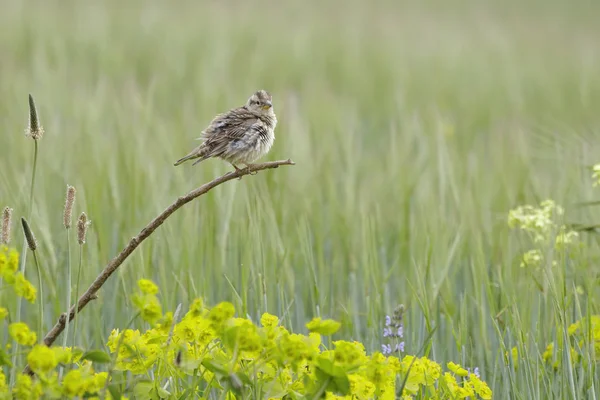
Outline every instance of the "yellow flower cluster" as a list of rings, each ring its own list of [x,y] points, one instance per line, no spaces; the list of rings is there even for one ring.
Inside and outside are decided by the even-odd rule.
[[[61,347],[48,347],[44,345],[36,344],[27,355],[27,362],[36,374],[35,378],[23,373],[19,373],[12,388],[8,386],[6,377],[0,368],[0,399],[7,399],[11,398],[19,400],[73,398],[80,398],[85,397],[99,399],[101,392],[105,388],[108,376],[108,372],[95,372],[90,361],[82,359],[86,356],[81,350]],[[11,325],[11,336],[15,332],[19,334],[27,334],[28,330],[25,324],[15,327],[16,323]],[[68,370],[59,382],[58,365],[65,367]]]
[[[26,360],[36,375],[33,379],[25,374],[18,374],[12,387],[7,386],[5,375],[0,374],[0,398],[31,399],[50,398],[114,398],[129,394],[138,399],[179,398],[187,392],[188,397],[209,398],[213,396],[228,398],[308,398],[323,397],[331,399],[396,399],[398,394],[404,399],[478,398],[490,400],[492,393],[486,383],[457,364],[449,363],[445,372],[440,364],[425,357],[405,356],[401,359],[378,352],[368,355],[360,342],[340,340],[333,342],[330,349],[323,344],[321,335],[331,335],[341,327],[337,321],[315,318],[307,324],[308,335],[291,333],[281,325],[278,317],[265,312],[257,325],[249,319],[235,317],[234,305],[225,301],[209,309],[200,298],[195,300],[178,323],[171,312],[162,314],[157,296],[158,288],[151,281],[143,280],[139,283],[140,292],[135,305],[146,321],[154,321],[150,329],[143,331],[133,329],[113,330],[108,339],[107,346],[112,356],[101,351],[82,352],[78,349],[45,346],[36,342],[37,338],[25,323],[17,322],[9,325],[9,333],[14,340],[28,348]],[[94,372],[93,363],[110,363],[109,372]],[[144,314],[148,304],[158,304],[159,308],[150,313]],[[194,381],[193,393],[185,383]],[[130,384],[122,384],[125,376]],[[60,376],[59,367],[64,369]]]
[[[557,205],[551,200],[545,200],[537,207],[529,205],[521,206],[509,211],[508,218],[508,224],[510,228],[517,228],[525,232],[531,236],[537,247],[524,253],[520,265],[523,268],[537,268],[541,267],[544,261],[544,256],[542,250],[547,251],[548,245],[554,246],[556,253],[553,258],[557,258],[567,250],[571,250],[570,254],[573,256],[574,245],[582,245],[578,242],[579,236],[577,232],[568,229],[566,225],[558,223],[557,220],[565,213],[561,206]]]
[[[12,287],[17,295],[24,298],[31,303],[35,302],[37,291],[33,285],[26,279],[22,273],[18,271],[19,261],[19,253],[14,249],[10,249],[5,246],[0,246],[0,277],[8,284]]]
[[[555,220],[564,214],[563,208],[557,205],[551,200],[546,200],[541,202],[539,207],[528,205],[521,206],[509,211],[508,218],[508,223],[509,227],[514,228],[518,227],[522,230],[531,234],[535,242],[541,242],[547,240],[557,227]]]
[[[563,360],[562,350],[568,347],[569,351],[569,356],[571,363],[575,365],[586,355],[580,352],[590,348],[587,344],[592,343],[593,353],[591,356],[595,359],[600,358],[600,315],[593,315],[588,318],[584,318],[570,325],[567,331],[569,342],[567,347],[560,341],[557,346],[554,342],[548,344],[542,356],[545,362],[557,370]]]
[[[236,318],[234,306],[226,301],[208,309],[201,299],[196,299],[179,323],[174,323],[172,313],[152,315],[156,323],[146,332],[130,329],[123,331],[113,330],[106,344],[116,359],[115,370],[129,372],[135,375],[180,378],[193,376],[203,383],[204,391],[198,395],[207,396],[214,390],[230,391],[230,395],[242,395],[251,391],[255,397],[312,396],[319,392],[329,398],[357,399],[382,398],[395,398],[401,382],[407,377],[402,396],[407,400],[425,392],[429,398],[478,396],[484,399],[491,399],[491,391],[485,382],[455,364],[448,365],[451,372],[443,373],[441,365],[424,357],[406,356],[402,359],[385,356],[378,352],[368,356],[361,342],[333,341],[333,349],[325,349],[320,334],[331,335],[341,326],[337,321],[315,318],[306,325],[310,332],[306,335],[292,333],[280,325],[279,317],[266,313],[262,314],[259,326],[248,319]],[[151,281],[141,280],[138,285],[142,293],[136,302],[136,307],[143,312],[145,304],[141,299],[153,303],[149,296],[156,296],[158,290]],[[141,398],[172,395],[166,389],[144,384],[136,385],[136,392]]]

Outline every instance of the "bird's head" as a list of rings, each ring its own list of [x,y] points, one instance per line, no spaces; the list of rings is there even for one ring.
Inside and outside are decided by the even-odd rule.
[[[248,100],[246,104],[246,107],[253,112],[257,114],[272,114],[273,112],[272,97],[267,91],[263,90],[259,90],[252,95]]]

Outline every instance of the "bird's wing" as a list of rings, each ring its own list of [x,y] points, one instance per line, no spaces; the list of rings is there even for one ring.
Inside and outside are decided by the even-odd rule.
[[[234,109],[226,113],[217,115],[206,129],[202,132],[201,139],[203,139],[207,142],[226,140],[234,140],[243,138],[248,130],[259,120],[255,115],[242,108]]]
[[[263,122],[253,114],[244,109],[243,107],[215,117],[207,129],[201,133],[204,141],[199,147],[199,152],[206,158],[220,155],[226,152],[229,147],[235,143],[253,143],[259,136],[267,133],[266,129]]]

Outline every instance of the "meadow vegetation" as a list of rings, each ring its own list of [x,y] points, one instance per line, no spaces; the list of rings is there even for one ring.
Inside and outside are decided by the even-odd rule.
[[[0,388],[4,397],[30,398],[43,390],[48,397],[101,396],[140,398],[255,398],[341,396],[351,390],[355,398],[490,398],[498,399],[597,398],[600,384],[596,355],[600,354],[598,206],[600,147],[600,32],[598,4],[554,0],[522,2],[427,1],[239,2],[58,2],[3,2],[0,17],[0,208],[13,208],[11,242],[0,250],[1,362],[6,385]],[[232,169],[219,159],[175,168],[171,164],[198,143],[193,140],[216,113],[238,105],[259,88],[270,90],[279,122],[269,160],[292,158],[297,164],[225,183],[174,213],[118,270],[50,350],[38,343],[62,313],[139,230],[178,197]],[[29,92],[33,95],[45,134],[38,141],[26,136]],[[67,184],[76,188],[72,227],[66,230],[63,212]],[[78,242],[75,218],[84,212],[90,220],[85,243]],[[22,216],[36,237],[35,252],[28,250],[22,228]],[[33,380],[20,372],[28,362],[36,374]],[[35,145],[37,149],[35,184],[30,198]]]

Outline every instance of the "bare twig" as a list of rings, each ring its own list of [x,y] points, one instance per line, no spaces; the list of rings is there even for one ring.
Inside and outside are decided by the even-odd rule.
[[[156,217],[145,227],[141,231],[138,235],[132,238],[124,249],[112,260],[108,264],[79,299],[77,305],[77,313],[79,313],[89,302],[97,297],[96,293],[134,250],[160,226],[164,223],[166,219],[181,207],[214,188],[219,185],[231,180],[263,170],[277,168],[284,165],[295,165],[290,159],[254,164],[249,167],[230,172],[207,183],[179,198]],[[67,321],[67,316],[64,312],[54,326],[44,337],[44,344],[48,346],[52,345],[56,339],[64,331]],[[69,321],[75,320],[75,305],[73,305],[69,312],[70,316]],[[27,364],[24,372],[33,375],[33,373]]]

